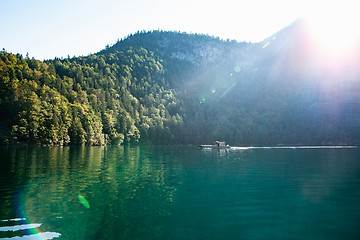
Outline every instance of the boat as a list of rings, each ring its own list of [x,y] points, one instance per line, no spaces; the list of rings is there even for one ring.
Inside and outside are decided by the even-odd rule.
[[[213,145],[200,145],[198,146],[202,149],[229,149],[230,147],[230,146],[225,144],[225,142],[219,141],[215,141]]]

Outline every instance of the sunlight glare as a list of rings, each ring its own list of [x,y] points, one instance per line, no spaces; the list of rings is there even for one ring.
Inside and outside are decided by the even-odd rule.
[[[316,44],[323,50],[330,54],[343,54],[347,53],[352,49],[360,42],[360,29],[357,25],[360,21],[360,16],[356,11],[357,7],[353,1],[348,1],[326,1],[314,2],[309,7],[304,15],[305,20],[309,28],[311,36],[313,37]]]

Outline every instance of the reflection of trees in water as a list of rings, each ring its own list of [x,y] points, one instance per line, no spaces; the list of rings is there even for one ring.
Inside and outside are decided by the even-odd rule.
[[[101,238],[134,239],[143,236],[154,236],[154,240],[158,238],[165,232],[164,225],[167,217],[171,215],[171,207],[176,190],[171,179],[171,168],[167,168],[168,160],[164,155],[158,154],[154,154],[147,148],[134,147],[136,148],[125,148],[122,157],[115,151],[108,151],[105,159],[111,160],[104,164],[106,171],[102,171],[106,180],[111,182],[107,184],[106,195],[110,197],[113,203],[109,204],[105,211],[105,216],[102,224],[106,230],[108,226],[117,226],[109,231],[101,231],[97,233],[97,237]],[[112,162],[111,159],[117,159]]]
[[[108,238],[127,239],[146,235],[158,238],[165,232],[164,225],[168,216],[170,216],[172,204],[175,200],[176,188],[173,177],[180,168],[176,166],[169,165],[169,157],[159,152],[154,153],[150,147],[68,147],[42,148],[25,147],[11,149],[10,156],[12,160],[11,167],[18,184],[28,182],[21,195],[22,204],[19,208],[23,215],[28,218],[30,222],[38,222],[45,223],[41,226],[40,231],[55,231],[61,233],[63,239],[88,239],[95,234],[97,238]],[[85,208],[78,199],[79,194],[89,202],[90,208]]]

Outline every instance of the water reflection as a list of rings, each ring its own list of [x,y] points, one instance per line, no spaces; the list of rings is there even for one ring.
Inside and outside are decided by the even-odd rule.
[[[358,161],[359,151],[354,149],[241,149],[231,149],[225,152],[211,151],[202,151],[188,147],[109,147],[59,147],[53,148],[11,147],[1,149],[6,161],[2,161],[3,166],[0,170],[0,217],[0,239],[16,239],[20,237],[39,237],[45,239],[132,239],[236,239],[240,236],[246,239],[338,239],[340,235],[347,239],[359,239],[360,235],[358,219],[360,210],[358,203],[360,199],[360,165]]]
[[[103,238],[119,238],[123,239],[134,238],[139,234],[158,235],[163,233],[164,228],[161,223],[166,217],[171,215],[171,206],[176,198],[176,185],[173,180],[175,172],[171,170],[171,164],[165,156],[155,154],[151,149],[143,149],[139,147],[68,147],[40,148],[8,148],[8,155],[11,160],[10,169],[12,173],[12,180],[19,187],[15,195],[16,212],[8,212],[3,216],[27,218],[27,224],[45,223],[37,227],[42,232],[48,232],[55,231],[61,233],[62,239],[90,239],[96,236]],[[110,231],[104,231],[104,226],[118,226]]]

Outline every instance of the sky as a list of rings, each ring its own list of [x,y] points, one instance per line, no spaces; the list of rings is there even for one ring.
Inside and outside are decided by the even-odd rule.
[[[4,48],[7,52],[26,54],[39,60],[50,59],[57,57],[88,55],[103,50],[107,44],[112,45],[119,39],[123,39],[127,36],[138,31],[165,30],[204,34],[225,39],[252,42],[259,42],[292,23],[306,12],[313,11],[318,11],[328,4],[331,0],[324,1],[310,0],[161,0],[49,0],[0,0],[0,19],[1,23],[0,38],[0,49]]]

